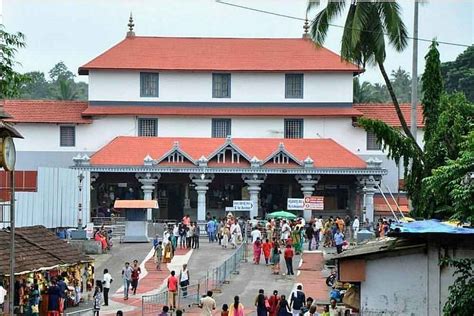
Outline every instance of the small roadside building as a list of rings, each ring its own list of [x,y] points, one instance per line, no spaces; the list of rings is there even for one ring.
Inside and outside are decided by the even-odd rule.
[[[47,296],[45,292],[52,278],[63,276],[69,285],[75,287],[79,287],[82,293],[92,290],[94,284],[93,263],[93,258],[83,254],[79,249],[70,244],[66,241],[59,238],[50,230],[42,226],[33,226],[29,227],[15,228],[15,276],[16,288],[20,287],[24,284],[30,284],[37,283],[43,298],[41,302],[47,302]],[[11,253],[10,230],[4,229],[0,231],[0,279],[3,283],[4,287],[8,289],[8,285],[10,270],[10,257]],[[23,291],[18,291],[16,301],[21,301],[21,297],[17,297]],[[10,293],[7,293],[7,299],[10,300]]]
[[[463,258],[474,258],[474,229],[470,228],[455,227],[435,220],[398,224],[392,227],[389,237],[368,242],[348,250],[331,258],[336,259],[339,281],[351,284],[355,289],[355,294],[351,299],[353,307],[358,307],[361,315],[411,315],[422,316],[442,315],[442,310],[449,294],[448,288],[454,281],[453,273],[454,269],[441,264],[441,260],[445,257],[458,259]]]

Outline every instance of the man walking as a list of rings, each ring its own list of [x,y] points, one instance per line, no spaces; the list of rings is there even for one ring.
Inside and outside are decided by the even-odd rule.
[[[216,301],[212,298],[213,292],[211,291],[207,291],[207,295],[200,300],[200,308],[202,308],[201,316],[212,316],[212,311],[216,309]]]
[[[138,264],[138,260],[134,260],[133,262],[131,278],[131,290],[133,291],[133,295],[137,294],[136,293],[137,288],[138,284],[139,276],[141,274],[141,270]]]
[[[212,219],[208,221],[207,226],[207,230],[210,244],[211,243],[213,243],[215,239],[216,228],[216,224],[214,220]]]
[[[287,274],[290,275],[294,275],[293,269],[292,262],[294,255],[294,253],[291,247],[292,246],[288,244],[284,252],[284,258],[286,263],[287,269]]]
[[[342,248],[344,240],[344,236],[339,229],[337,229],[335,234],[334,235],[334,239],[336,246],[337,252],[339,255],[342,251]]]
[[[355,216],[354,220],[352,224],[353,235],[352,235],[354,240],[357,241],[357,234],[359,230],[360,223],[358,217],[359,216]]]
[[[122,270],[122,275],[124,290],[124,300],[128,300],[128,294],[132,278],[132,273],[133,269],[130,266],[129,262],[125,262],[125,265],[123,269]]]
[[[108,296],[110,289],[111,284],[113,281],[112,277],[108,270],[109,269],[104,269],[103,276],[103,280],[102,282],[103,288],[104,306],[108,306]]]
[[[305,295],[305,294],[302,289],[302,284],[298,285],[296,291],[292,292],[290,300],[290,307],[292,311],[292,315],[295,316],[299,316],[301,309],[304,305],[306,300]]]
[[[175,275],[175,271],[173,270],[168,278],[167,282],[168,296],[168,300],[169,300],[168,304],[172,310],[176,308],[176,299],[178,287],[178,280]]]

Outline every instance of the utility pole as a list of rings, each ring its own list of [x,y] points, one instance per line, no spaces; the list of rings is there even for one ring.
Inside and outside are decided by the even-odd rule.
[[[413,43],[412,70],[412,80],[411,103],[411,123],[410,130],[415,140],[417,139],[417,119],[418,89],[417,61],[418,57],[418,7],[419,5],[418,0],[414,0],[414,20]]]

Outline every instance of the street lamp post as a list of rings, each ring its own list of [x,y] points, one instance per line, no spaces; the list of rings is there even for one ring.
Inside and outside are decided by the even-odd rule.
[[[77,230],[71,232],[71,239],[78,240],[83,240],[87,239],[87,235],[85,230],[83,228],[83,182],[85,178],[82,172],[78,175],[78,188],[79,192],[77,214]]]

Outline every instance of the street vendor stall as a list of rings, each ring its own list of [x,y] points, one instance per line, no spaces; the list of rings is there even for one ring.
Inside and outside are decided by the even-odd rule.
[[[126,219],[125,224],[125,234],[122,241],[125,242],[148,242],[148,232],[147,209],[158,209],[158,202],[155,200],[116,200],[114,204],[114,208],[121,211]]]
[[[20,313],[29,311],[33,308],[37,309],[40,315],[46,315],[48,307],[48,290],[53,280],[64,279],[68,289],[64,306],[75,306],[88,297],[85,293],[93,291],[94,279],[93,259],[83,254],[76,248],[64,240],[59,239],[53,232],[42,226],[27,227],[17,228],[15,232],[15,285],[14,302],[16,312]],[[10,230],[0,230],[0,279],[8,289],[10,268],[9,264]],[[41,298],[38,305],[33,304],[31,298],[36,288],[37,294]],[[7,293],[7,299],[11,300],[11,293]]]

